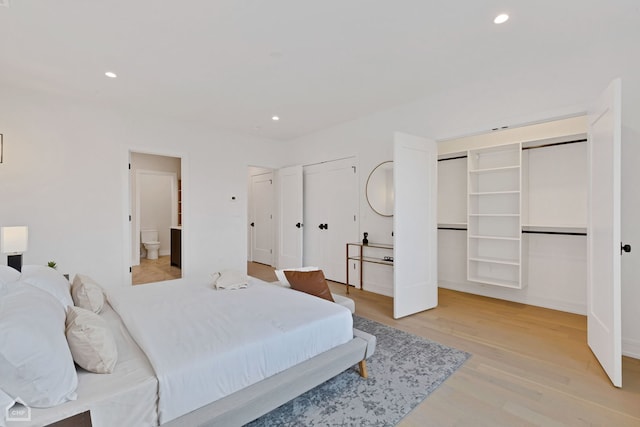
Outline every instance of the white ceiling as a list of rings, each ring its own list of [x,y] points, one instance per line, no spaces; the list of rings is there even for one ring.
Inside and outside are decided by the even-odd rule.
[[[352,119],[464,85],[469,78],[477,81],[543,73],[560,68],[564,61],[594,54],[593,48],[606,50],[629,29],[640,27],[640,1],[636,0],[279,0],[193,0],[184,1],[118,0],[103,1],[73,0],[9,0],[10,7],[0,7],[0,83],[36,89],[106,103],[121,109],[141,110],[183,120],[201,121],[216,128],[276,139],[290,139]],[[493,18],[500,12],[508,12],[512,18],[502,26],[493,24]],[[104,71],[116,71],[118,79],[105,78]],[[271,120],[272,114],[282,117],[278,123]]]

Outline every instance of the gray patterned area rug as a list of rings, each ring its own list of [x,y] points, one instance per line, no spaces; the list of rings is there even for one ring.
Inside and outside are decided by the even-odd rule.
[[[420,403],[468,359],[470,354],[396,329],[362,317],[354,316],[354,327],[377,336],[377,344],[375,354],[367,360],[369,378],[365,380],[360,377],[356,366],[248,424],[252,427],[270,426],[394,426]]]

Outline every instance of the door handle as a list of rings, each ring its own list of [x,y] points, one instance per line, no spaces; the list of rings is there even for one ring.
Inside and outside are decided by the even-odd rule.
[[[299,222],[295,225],[297,227],[295,228],[300,228],[304,225],[303,224]]]
[[[317,227],[322,230],[323,228],[324,230],[324,224],[321,224]]]
[[[324,225],[324,229],[327,230],[328,229],[328,225],[326,222]]]
[[[255,227],[255,223],[253,221],[250,225],[251,227]]]
[[[624,252],[628,253],[631,252],[631,246],[628,244],[622,244],[621,242],[621,255]]]

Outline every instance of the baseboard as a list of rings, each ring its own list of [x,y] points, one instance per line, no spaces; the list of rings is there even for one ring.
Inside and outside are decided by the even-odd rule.
[[[627,338],[622,338],[622,354],[631,358],[640,359],[640,340],[636,340]]]

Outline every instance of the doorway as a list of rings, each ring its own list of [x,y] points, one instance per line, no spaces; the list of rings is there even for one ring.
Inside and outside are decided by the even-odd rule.
[[[275,219],[274,208],[274,173],[272,169],[260,167],[250,166],[248,170],[248,211],[249,215],[248,238],[248,249],[247,258],[249,262],[255,262],[270,266],[274,266],[274,252],[275,230],[274,223]]]
[[[132,281],[134,285],[182,278],[182,205],[181,182],[182,162],[181,158],[147,153],[130,152],[130,205],[131,209],[130,226]]]

